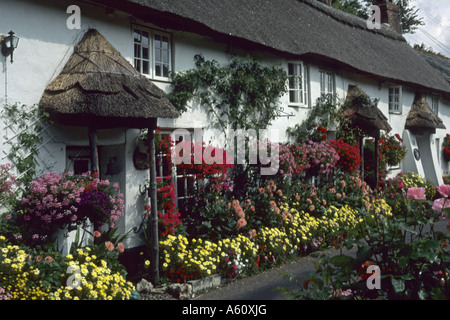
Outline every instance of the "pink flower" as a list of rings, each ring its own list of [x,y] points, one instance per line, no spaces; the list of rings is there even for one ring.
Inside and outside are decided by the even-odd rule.
[[[243,227],[247,224],[247,220],[246,222],[245,218],[240,218],[237,222],[237,228],[239,229]]]
[[[408,199],[419,200],[426,200],[425,192],[425,188],[423,187],[411,187],[413,188],[409,188],[407,192],[407,197]]]
[[[101,232],[99,231],[94,231],[93,235],[96,239],[97,238],[101,236]]]
[[[53,260],[54,259],[50,256],[45,257],[44,259],[47,263],[51,263]]]
[[[112,251],[114,250],[114,244],[112,242],[108,241],[106,241],[105,244],[106,249],[111,252]]]
[[[444,185],[446,184],[439,186],[437,189],[437,190],[442,196],[446,198],[449,197],[450,197],[450,185]]]
[[[450,208],[450,199],[445,198],[441,198],[436,200],[435,200],[433,204],[432,209],[438,212],[440,212],[444,209],[446,208]]]
[[[121,242],[117,244],[117,248],[119,253],[123,253],[125,249],[124,246],[125,245]]]

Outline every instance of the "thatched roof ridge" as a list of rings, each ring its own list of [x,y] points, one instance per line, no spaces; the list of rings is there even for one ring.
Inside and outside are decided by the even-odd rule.
[[[350,109],[354,112],[352,119],[353,124],[369,133],[373,133],[382,130],[388,132],[392,130],[392,129],[387,118],[364,91],[356,85],[349,85],[346,99],[344,103],[345,107]]]
[[[405,128],[412,131],[421,132],[425,131],[430,132],[435,132],[436,129],[446,129],[446,128],[442,120],[433,112],[428,103],[424,95],[420,94],[416,94],[414,102],[406,119]]]
[[[165,97],[165,93],[147,78],[134,69],[132,65],[95,29],[90,29],[84,35],[80,42],[75,46],[74,51],[61,72],[46,88],[40,102],[40,108],[50,113],[56,120],[65,124],[84,126],[94,126],[98,128],[115,127],[128,127],[141,128],[147,126],[150,118],[174,118],[179,116],[178,112]]]
[[[378,78],[383,81],[390,81],[423,89],[430,89],[450,96],[450,85],[409,46],[404,38],[389,27],[382,25],[380,30],[369,30],[365,20],[341,11],[314,0],[169,0],[93,0],[129,13],[140,19],[171,29],[194,32],[239,46],[245,45],[249,48],[267,50],[292,58],[315,62],[327,61],[336,67]]]

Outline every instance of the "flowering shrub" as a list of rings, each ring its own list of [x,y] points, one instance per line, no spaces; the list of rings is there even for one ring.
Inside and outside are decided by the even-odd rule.
[[[0,236],[0,287],[4,289],[0,294],[12,300],[24,299],[29,300],[50,300],[71,299],[75,300],[90,299],[104,300],[115,299],[128,299],[134,287],[131,283],[126,281],[123,274],[113,270],[111,264],[92,252],[91,248],[77,249],[74,253],[64,257],[55,252],[36,253],[26,248],[23,249],[16,245],[7,244],[5,237]]]
[[[28,232],[22,236],[43,242],[50,240],[46,237],[53,235],[57,229],[75,225],[89,219],[97,226],[107,222],[112,228],[118,218],[123,215],[124,206],[123,196],[120,192],[117,183],[111,186],[108,180],[99,180],[97,174],[91,175],[87,173],[80,176],[75,176],[67,172],[62,174],[54,173],[47,173],[31,182],[27,194],[23,197],[19,211],[18,223],[26,227]]]
[[[311,140],[292,145],[281,145],[279,149],[279,154],[280,174],[290,176],[297,175],[303,172],[309,173],[312,175],[319,173],[329,173],[335,166],[339,160],[339,156],[335,149],[330,146],[330,141],[325,141],[315,142]]]
[[[402,182],[404,188],[407,190],[411,188],[416,187],[420,188],[421,187],[425,188],[425,195],[427,199],[432,200],[436,194],[436,188],[431,182],[424,178],[423,178],[418,174],[414,172],[409,172],[407,173],[399,173],[399,176]]]
[[[0,164],[0,206],[4,205],[10,197],[12,197],[14,193],[14,191],[13,187],[18,184],[18,182],[15,178],[10,172],[12,168],[12,165],[8,164]]]
[[[444,138],[442,145],[445,158],[448,159],[450,156],[450,134],[446,134],[446,136]]]
[[[157,212],[159,219],[159,232],[160,236],[164,236],[168,234],[174,234],[176,229],[181,223],[180,214],[176,205],[176,201],[175,188],[173,184],[168,182],[162,181],[165,179],[157,178],[157,189],[158,205]],[[151,207],[149,204],[144,207],[145,212],[143,217],[146,219],[146,223],[150,223]],[[170,181],[171,177],[169,175],[165,180]]]
[[[242,235],[233,238],[229,238],[215,242],[207,241],[200,239],[193,239],[189,241],[187,238],[180,235],[176,236],[169,235],[166,239],[160,242],[162,269],[168,277],[174,279],[178,282],[212,274],[223,273],[228,274],[228,266],[234,269],[233,266],[236,261],[241,259],[249,261],[247,265],[238,267],[234,270],[244,272],[245,267],[248,267],[253,256],[256,252],[256,248],[249,238]],[[178,273],[177,270],[183,270],[185,273]]]
[[[65,284],[49,294],[49,299],[54,300],[122,300],[129,299],[132,291],[134,290],[134,285],[128,281],[118,272],[112,272],[106,261],[100,259],[95,255],[91,254],[91,249],[87,246],[86,248],[77,250],[75,254],[71,254],[64,258],[65,267],[72,271],[73,277],[69,274],[64,274],[62,278],[62,283]]]
[[[407,152],[406,147],[401,145],[403,141],[398,133],[393,136],[391,135],[384,135],[380,138],[379,142],[379,146],[380,154],[379,152],[380,161],[380,165],[384,167],[386,164],[392,166],[399,164],[405,157]]]
[[[343,139],[339,139],[334,141],[330,141],[330,145],[335,149],[339,156],[339,159],[337,163],[338,167],[345,172],[353,173],[355,171],[360,168],[362,158],[361,157],[359,148],[355,145],[350,145],[342,140]]]

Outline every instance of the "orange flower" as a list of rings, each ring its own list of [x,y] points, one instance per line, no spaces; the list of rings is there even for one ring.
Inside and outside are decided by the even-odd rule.
[[[239,229],[245,226],[246,226],[247,222],[244,218],[240,218],[237,222],[237,228]]]
[[[117,248],[119,253],[123,253],[125,249],[124,246],[124,245],[121,241],[119,244],[118,242]]]
[[[106,241],[105,244],[106,249],[111,252],[112,251],[114,250],[114,244],[112,242],[108,241]]]

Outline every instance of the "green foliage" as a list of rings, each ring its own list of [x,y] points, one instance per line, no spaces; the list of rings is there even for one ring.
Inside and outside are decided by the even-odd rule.
[[[328,128],[331,124],[331,122],[337,120],[338,105],[337,96],[333,95],[323,95],[317,99],[316,104],[311,109],[306,120],[301,123],[287,129],[287,133],[293,137],[298,142],[306,140],[321,141],[321,134],[317,130],[318,127]]]
[[[447,248],[450,239],[449,235],[441,232],[433,231],[433,227],[439,218],[439,213],[430,209],[432,202],[420,200],[409,200],[404,197],[404,205],[405,211],[403,216],[370,215],[364,210],[359,211],[364,220],[360,228],[352,229],[344,245],[349,249],[357,245],[357,252],[355,257],[344,254],[333,256],[321,253],[315,253],[315,259],[316,272],[304,281],[302,289],[296,292],[286,292],[292,297],[306,299],[386,299],[390,300],[405,299],[450,299],[450,287],[448,276],[450,269],[450,254]],[[380,268],[380,288],[370,289],[367,285],[368,279],[371,274],[367,273],[367,266],[375,265]]]
[[[229,128],[247,130],[265,128],[279,115],[277,101],[287,90],[286,86],[287,74],[281,67],[267,67],[255,59],[248,57],[244,58],[234,57],[228,66],[221,67],[216,60],[209,61],[199,54],[194,57],[196,68],[178,73],[172,75],[172,90],[168,95],[169,100],[182,112],[188,111],[188,102],[196,100],[206,108],[215,121],[224,132]]]

